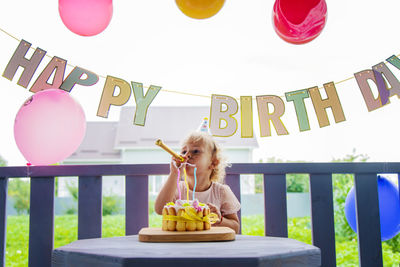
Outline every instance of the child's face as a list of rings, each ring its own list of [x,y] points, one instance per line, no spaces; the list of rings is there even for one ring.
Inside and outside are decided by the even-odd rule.
[[[196,165],[197,170],[197,174],[207,174],[207,173],[211,174],[212,168],[212,152],[209,146],[202,142],[196,142],[198,143],[191,142],[187,142],[182,148],[181,155],[187,158],[187,162],[191,164]],[[187,170],[193,170],[189,165]]]

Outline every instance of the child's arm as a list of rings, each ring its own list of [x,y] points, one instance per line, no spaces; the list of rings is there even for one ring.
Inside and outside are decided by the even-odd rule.
[[[177,188],[177,178],[178,172],[176,167],[173,162],[171,162],[170,167],[170,172],[169,176],[167,180],[161,189],[155,201],[154,208],[156,213],[160,215],[162,214],[163,207],[164,207],[166,203],[173,201]]]
[[[211,203],[208,203],[206,204],[210,207],[210,211],[216,214],[217,214],[220,219],[220,221],[212,225],[215,226],[224,226],[228,227],[232,229],[237,233],[239,233],[240,226],[239,219],[237,215],[237,213],[229,214],[222,216],[220,211],[215,205]]]
[[[228,214],[224,216],[221,217],[221,221],[218,223],[214,225],[216,226],[224,226],[228,227],[232,229],[238,234],[240,229],[240,226],[239,219],[236,213],[232,214]]]

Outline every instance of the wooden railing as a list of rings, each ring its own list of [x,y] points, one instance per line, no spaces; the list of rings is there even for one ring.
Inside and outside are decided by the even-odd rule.
[[[336,266],[332,174],[341,173],[347,173],[354,174],[357,208],[359,260],[361,266],[383,266],[382,255],[377,184],[377,173],[400,173],[400,163],[247,163],[242,164],[233,164],[227,171],[226,181],[240,201],[240,174],[264,174],[264,180],[265,234],[269,236],[288,237],[286,191],[286,173],[308,173],[310,178],[311,219],[312,225],[312,243],[321,249],[322,266]],[[7,193],[8,178],[31,177],[30,210],[29,239],[29,266],[39,267],[51,266],[51,255],[53,247],[54,233],[54,214],[55,176],[65,176],[79,177],[78,226],[78,239],[95,238],[101,237],[102,221],[102,177],[110,175],[122,175],[126,177],[125,184],[126,191],[125,204],[125,235],[134,235],[143,227],[148,226],[148,175],[167,175],[169,171],[169,164],[138,164],[136,165],[76,165],[54,166],[16,167],[0,167],[0,263],[5,267],[5,252],[7,219],[6,215]]]

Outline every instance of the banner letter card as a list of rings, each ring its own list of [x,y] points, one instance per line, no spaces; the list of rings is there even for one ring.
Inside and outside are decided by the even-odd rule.
[[[238,126],[237,121],[234,116],[238,111],[238,105],[237,100],[229,96],[219,95],[213,94],[211,98],[210,129],[214,136],[227,137],[234,135],[236,131]]]

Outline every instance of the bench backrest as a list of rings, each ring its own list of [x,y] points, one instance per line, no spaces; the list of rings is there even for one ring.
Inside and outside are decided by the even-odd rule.
[[[269,236],[288,237],[286,191],[286,173],[308,173],[310,177],[310,186],[312,237],[313,244],[321,249],[322,266],[336,266],[334,218],[332,182],[332,174],[341,173],[347,173],[354,174],[356,197],[356,214],[358,223],[359,261],[361,266],[383,266],[379,216],[370,216],[379,213],[377,182],[377,173],[400,173],[400,163],[245,163],[241,164],[237,163],[227,169],[226,181],[240,201],[240,174],[264,174],[264,180],[265,234]],[[93,238],[101,237],[102,221],[102,176],[119,175],[125,176],[125,215],[126,235],[134,235],[143,227],[148,226],[148,175],[166,175],[169,171],[169,164],[135,164],[125,165],[117,164],[115,165],[78,165],[19,167],[0,167],[0,265],[5,266],[6,227],[7,223],[6,211],[8,178],[31,177],[29,241],[29,266],[51,266],[51,256],[54,239],[54,214],[55,176],[63,176],[79,177],[78,226],[78,239]],[[135,203],[142,203],[139,208]]]

